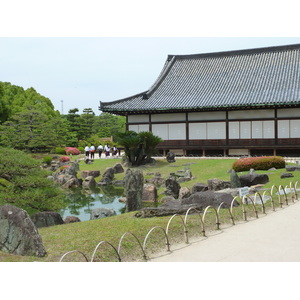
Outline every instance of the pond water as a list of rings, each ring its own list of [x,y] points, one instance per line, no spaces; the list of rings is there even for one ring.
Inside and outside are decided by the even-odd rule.
[[[74,216],[78,217],[82,221],[86,221],[90,220],[90,213],[92,209],[99,208],[107,208],[114,209],[117,214],[121,214],[125,209],[125,203],[119,202],[119,198],[123,196],[124,192],[124,188],[116,188],[112,186],[107,187],[102,187],[97,189],[84,191],[86,190],[78,189],[74,190],[67,193],[65,198],[66,208],[60,211],[60,215],[61,215],[63,219],[69,216]]]

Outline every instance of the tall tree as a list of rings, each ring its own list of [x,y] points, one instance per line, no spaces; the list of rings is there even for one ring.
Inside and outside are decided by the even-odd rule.
[[[4,86],[2,82],[0,82],[0,124],[6,121],[8,118],[10,114],[9,104],[7,100],[4,96]]]
[[[61,134],[63,128],[63,124],[60,118],[49,118],[44,113],[37,110],[33,107],[29,107],[28,109],[18,113],[11,117],[11,120],[6,122],[0,126],[1,137],[0,144],[6,146],[22,150],[31,151],[49,151],[49,149],[59,144],[63,144],[65,136]],[[61,127],[57,127],[60,123]]]
[[[0,82],[3,96],[0,95],[1,103],[6,105],[6,115],[1,115],[0,122],[4,122],[10,119],[14,115],[33,106],[38,110],[44,113],[46,116],[51,117],[59,116],[59,112],[54,110],[54,106],[49,98],[43,96],[37,92],[34,88],[30,88],[25,91],[23,87],[17,86],[7,82]],[[0,107],[2,106],[0,103]]]
[[[126,121],[125,117],[121,116],[117,116],[112,114],[106,113],[101,113],[96,119],[94,125],[94,129],[99,136],[100,137],[108,137],[113,136],[114,138],[118,135],[117,134],[125,132],[126,126]]]

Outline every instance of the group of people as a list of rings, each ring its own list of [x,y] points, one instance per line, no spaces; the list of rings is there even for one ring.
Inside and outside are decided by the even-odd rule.
[[[117,158],[118,156],[118,150],[115,144],[111,150],[111,147],[107,144],[103,147],[101,143],[96,149],[94,145],[90,146],[92,147],[86,146],[85,149],[84,148],[86,158],[89,158],[94,159],[94,156],[97,149],[99,157],[100,159],[103,152],[104,153],[104,157],[107,158],[111,157],[110,156],[111,151],[114,158]]]

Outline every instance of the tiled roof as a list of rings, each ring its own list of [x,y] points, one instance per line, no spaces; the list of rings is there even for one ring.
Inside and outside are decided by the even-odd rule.
[[[142,113],[158,111],[182,111],[205,110],[234,108],[255,107],[259,106],[270,107],[288,105],[300,105],[300,92],[299,88],[300,78],[300,44],[294,45],[225,52],[190,55],[169,55],[161,73],[156,81],[149,90],[130,97],[111,102],[100,102],[100,111],[122,114],[127,112],[136,113]]]

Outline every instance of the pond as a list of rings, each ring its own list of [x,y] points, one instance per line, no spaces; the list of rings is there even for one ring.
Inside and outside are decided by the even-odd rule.
[[[71,191],[67,193],[65,198],[66,208],[61,210],[60,214],[64,220],[68,216],[74,216],[78,217],[82,221],[86,221],[90,220],[90,213],[92,209],[99,208],[107,208],[114,209],[117,214],[121,214],[125,209],[125,203],[119,202],[119,198],[124,195],[124,188],[116,188],[112,186],[107,187],[103,187],[92,190],[88,190],[78,189]]]

